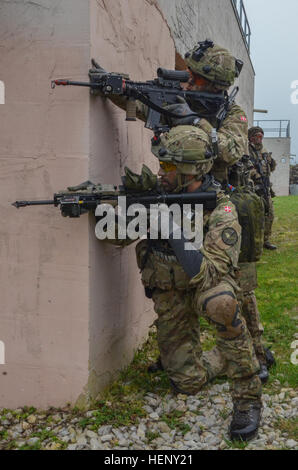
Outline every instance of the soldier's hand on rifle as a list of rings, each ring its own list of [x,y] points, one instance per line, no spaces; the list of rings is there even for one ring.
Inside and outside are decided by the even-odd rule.
[[[89,76],[90,82],[100,82],[103,76],[108,74],[108,72],[104,69],[92,58],[91,60],[92,68],[89,69]],[[90,92],[94,95],[98,95],[104,97],[104,95],[101,91],[100,89],[91,89]]]
[[[107,74],[108,72],[104,69],[92,58],[91,61],[92,67],[93,68],[89,69],[89,76],[91,80],[91,76],[92,77],[92,81],[100,80],[102,77],[103,76]]]
[[[171,117],[167,117],[170,126],[173,127],[180,125],[190,125],[197,124],[200,118],[192,111],[186,101],[181,97],[177,95],[177,104],[168,105],[163,108],[166,110],[177,115],[182,116],[177,118]]]

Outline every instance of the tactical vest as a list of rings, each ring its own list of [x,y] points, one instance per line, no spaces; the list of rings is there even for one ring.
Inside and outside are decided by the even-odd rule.
[[[242,229],[241,248],[239,259],[239,263],[255,262],[260,260],[263,251],[264,229],[264,205],[262,199],[248,189],[243,187],[241,188],[233,188],[233,190],[229,190],[229,195],[231,200],[235,206],[238,214],[239,223]]]
[[[142,282],[145,288],[145,292],[147,297],[151,298],[154,288],[158,288],[164,290],[169,290],[174,289],[186,291],[194,289],[196,286],[189,286],[190,279],[179,262],[174,252],[170,246],[167,240],[148,240],[146,239],[139,242],[136,246],[136,251],[137,263],[141,273]],[[204,235],[208,231],[209,221],[212,211],[204,211]],[[217,185],[209,189],[211,190],[218,189]],[[217,204],[222,200],[219,197]],[[225,197],[222,191],[222,197]]]

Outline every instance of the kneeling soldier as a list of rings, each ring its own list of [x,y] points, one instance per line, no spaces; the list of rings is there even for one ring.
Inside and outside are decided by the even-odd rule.
[[[199,192],[217,191],[217,207],[212,210],[204,210],[204,235],[203,244],[200,249],[190,250],[185,249],[185,240],[183,236],[178,239],[174,237],[175,227],[173,223],[168,240],[141,240],[136,247],[138,265],[141,270],[143,283],[148,296],[152,297],[157,315],[157,337],[162,366],[166,370],[174,388],[181,393],[195,394],[210,380],[224,369],[232,384],[231,390],[234,406],[233,417],[230,429],[231,438],[249,440],[256,436],[260,420],[261,410],[261,383],[258,375],[259,365],[255,355],[252,340],[240,311],[237,299],[238,289],[236,279],[238,257],[240,252],[241,232],[236,210],[229,198],[208,174],[213,164],[214,157],[210,139],[204,131],[193,126],[177,126],[162,136],[152,148],[153,152],[160,162],[160,183],[166,193]],[[217,329],[217,345],[212,352],[202,352],[200,341],[199,322],[201,314]]]

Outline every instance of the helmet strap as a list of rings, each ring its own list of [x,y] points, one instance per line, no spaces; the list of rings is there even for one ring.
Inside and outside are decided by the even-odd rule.
[[[186,176],[188,176],[183,174],[179,174],[178,173],[177,178],[178,183],[176,188],[174,191],[174,193],[178,193],[185,189],[189,186],[194,182],[198,181],[202,178],[202,174],[198,179],[198,175],[194,175],[192,179],[188,181],[186,181]]]

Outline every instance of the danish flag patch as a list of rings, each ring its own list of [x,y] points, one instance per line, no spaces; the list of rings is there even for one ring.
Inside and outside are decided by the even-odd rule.
[[[242,116],[240,117],[241,121],[246,122],[247,122],[247,118],[244,116]]]
[[[232,211],[231,207],[227,206],[226,205],[224,209],[226,213],[227,211],[228,213],[232,212]]]

